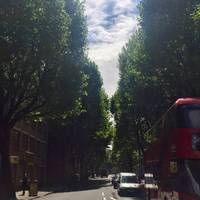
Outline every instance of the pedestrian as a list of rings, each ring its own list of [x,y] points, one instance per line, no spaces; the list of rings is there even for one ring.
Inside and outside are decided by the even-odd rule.
[[[25,195],[25,192],[27,188],[27,181],[28,183],[27,174],[28,173],[24,173],[24,175],[22,179],[22,195]]]

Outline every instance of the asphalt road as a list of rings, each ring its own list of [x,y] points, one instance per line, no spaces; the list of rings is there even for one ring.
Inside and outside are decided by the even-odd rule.
[[[82,187],[77,187],[70,191],[70,190],[63,191],[46,196],[38,199],[39,200],[145,200],[142,198],[136,197],[124,196],[122,197],[118,196],[117,191],[114,189],[113,188],[110,182],[106,179],[94,179],[96,180],[92,180],[89,185]]]

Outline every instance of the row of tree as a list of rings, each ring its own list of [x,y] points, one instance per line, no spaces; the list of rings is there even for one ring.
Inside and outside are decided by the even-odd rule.
[[[123,49],[119,57],[120,79],[118,89],[112,99],[112,111],[115,117],[117,130],[114,139],[114,143],[113,160],[124,170],[133,170],[141,160],[145,149],[148,145],[156,136],[146,132],[161,116],[167,109],[177,98],[190,96],[195,97],[200,96],[200,88],[199,83],[200,71],[199,67],[200,59],[200,27],[199,2],[194,0],[185,0],[181,1],[177,0],[142,0],[139,6],[140,14],[138,30],[133,34],[129,41]]]
[[[39,123],[45,123],[49,130],[50,134],[55,134],[65,140],[65,145],[71,145],[79,155],[82,174],[86,178],[88,169],[96,160],[104,157],[106,148],[111,138],[111,125],[109,121],[109,104],[107,96],[102,88],[102,81],[96,65],[87,58],[87,30],[86,19],[84,13],[84,4],[78,0],[10,0],[0,2],[0,69],[0,154],[1,156],[0,199],[15,199],[10,170],[9,151],[10,131],[15,125],[17,121],[22,120],[26,116]]]

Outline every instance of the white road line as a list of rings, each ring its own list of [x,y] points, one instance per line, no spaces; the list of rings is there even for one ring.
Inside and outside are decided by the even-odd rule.
[[[112,200],[117,200],[115,198],[111,197],[109,198]]]
[[[102,200],[106,200],[104,192],[102,192]]]
[[[112,193],[113,198],[112,196],[113,199],[111,200],[117,200],[117,198],[118,200],[117,195],[115,191],[113,192]]]

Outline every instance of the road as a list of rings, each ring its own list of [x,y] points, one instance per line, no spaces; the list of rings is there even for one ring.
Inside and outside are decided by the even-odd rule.
[[[118,196],[117,191],[113,189],[112,185],[111,184],[108,180],[109,179],[94,179],[96,180],[92,180],[89,185],[82,187],[78,187],[70,191],[68,190],[52,194],[38,199],[39,200],[144,200],[143,198],[135,197],[122,197]]]

